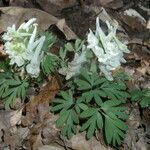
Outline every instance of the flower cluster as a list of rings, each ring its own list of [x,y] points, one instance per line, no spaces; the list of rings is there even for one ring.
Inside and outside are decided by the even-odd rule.
[[[45,36],[40,36],[42,37],[38,38],[37,29],[37,24],[35,23],[36,19],[37,18],[32,18],[27,22],[20,25],[18,29],[17,30],[15,25],[12,25],[12,27],[8,27],[7,30],[7,31],[2,37],[5,42],[5,45],[4,45],[6,53],[7,53],[10,59],[10,65],[17,65],[17,67],[21,67],[22,69],[26,68],[27,73],[32,77],[38,77],[38,76],[40,72],[40,63],[42,59],[43,55],[43,53],[41,50],[43,46],[45,40]]]
[[[83,49],[81,53],[82,54],[75,53],[74,58],[71,62],[68,63],[68,66],[63,68],[59,69],[59,73],[66,76],[66,80],[68,80],[72,77],[75,76],[75,75],[80,73],[80,70],[82,66],[82,64],[86,62],[86,51],[84,50],[84,46]]]
[[[113,27],[106,20],[106,22],[108,29],[108,35],[105,35],[99,24],[99,18],[97,18],[96,23],[96,29],[95,34],[90,30],[87,41],[88,41],[88,48],[91,49],[98,59],[99,63],[99,67],[102,73],[103,72],[105,76],[108,80],[113,80],[113,78],[111,74],[112,70],[114,70],[122,64],[120,63],[126,62],[124,58],[123,57],[123,52],[128,53],[129,53],[127,46],[117,39],[116,35],[117,25]]]

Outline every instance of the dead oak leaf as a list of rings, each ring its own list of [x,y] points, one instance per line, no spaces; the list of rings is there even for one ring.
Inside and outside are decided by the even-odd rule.
[[[22,109],[24,108],[19,109],[21,110],[11,111],[13,110],[9,111],[0,111],[0,130],[5,129],[9,129],[14,127],[18,124],[20,123],[22,114]]]
[[[36,96],[32,96],[29,102],[28,104],[27,102],[26,109],[26,117],[25,115],[22,119],[22,124],[25,126],[31,125],[34,122],[32,121],[37,122],[43,122],[44,119],[48,116],[49,112],[49,104],[54,98],[60,88],[58,81],[56,78],[57,77],[52,77],[51,82],[47,83],[41,90],[39,94]]]
[[[58,23],[59,21],[59,19],[50,14],[45,12],[38,9],[33,8],[29,8],[13,7],[1,7],[0,10],[1,14],[0,21],[0,26],[3,31],[5,31],[6,30],[8,26],[12,26],[14,23],[17,27],[25,21],[30,19],[33,18],[37,18],[37,22],[39,26],[42,30],[46,30],[52,25],[54,25]],[[58,26],[59,31],[60,29],[66,37],[67,40],[76,39],[77,37],[73,31],[65,24],[62,25],[64,25],[63,28],[66,29],[62,31]]]

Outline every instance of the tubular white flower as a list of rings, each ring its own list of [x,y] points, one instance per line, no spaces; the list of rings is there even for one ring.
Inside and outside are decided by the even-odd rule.
[[[27,22],[22,23],[18,29],[16,31],[16,27],[14,24],[12,27],[8,27],[7,30],[7,32],[3,35],[3,39],[6,41],[4,46],[5,46],[6,53],[7,53],[10,59],[10,65],[14,65],[15,64],[22,69],[26,70],[28,74],[32,77],[38,77],[38,76],[40,72],[40,64],[43,57],[43,55],[42,48],[45,40],[45,36],[43,36],[39,38],[37,36],[37,28],[38,24],[34,23],[36,20],[36,18],[32,18]]]
[[[30,19],[28,22],[25,23],[25,22],[19,26],[21,27],[18,28],[18,30],[22,30],[22,29],[27,31],[28,33],[30,26],[38,19],[35,18]]]
[[[20,67],[27,63],[27,61],[32,61],[32,58],[35,62],[36,60],[34,59],[38,59],[39,54],[44,42],[42,41],[46,39],[45,38],[44,36],[39,39],[37,37],[37,24],[33,23],[36,21],[36,18],[33,18],[28,21],[28,22],[21,24],[19,28],[16,31],[16,26],[14,25],[11,26],[13,27],[9,27],[8,26],[7,31],[3,36],[3,38],[6,42],[4,46],[5,46],[6,53],[7,53],[10,59],[10,65],[16,64],[19,68]],[[37,54],[36,55],[36,56],[33,55]]]
[[[82,53],[80,55],[77,53],[75,53],[74,58],[69,64],[68,62],[68,67],[66,67],[59,69],[59,73],[66,76],[66,80],[70,79],[70,78],[79,73],[80,73],[80,70],[83,63],[86,62],[86,50],[85,52],[84,47],[83,45]]]
[[[111,74],[111,71],[115,69],[121,65],[121,63],[125,62],[125,60],[123,57],[123,52],[128,53],[129,53],[127,46],[117,39],[116,34],[117,26],[111,26],[106,20],[106,22],[108,29],[108,35],[105,35],[99,24],[99,18],[97,18],[96,21],[96,28],[95,35],[90,29],[90,31],[87,38],[88,44],[88,46],[87,47],[91,49],[98,59],[99,63],[99,67],[102,73],[103,72],[105,76],[108,80],[113,80],[113,78]]]
[[[10,42],[6,42],[5,45],[5,49],[7,54],[9,54],[10,61],[10,65],[17,64],[18,67],[19,65],[19,67],[23,65],[25,61],[23,60],[25,60],[27,56],[25,50],[26,52],[26,48],[24,44],[22,43],[16,43]]]
[[[39,76],[40,70],[40,64],[43,57],[43,53],[41,51],[43,45],[45,40],[45,36],[42,36],[41,38],[34,42],[34,45],[36,42],[36,49],[34,53],[33,52],[33,57],[30,62],[26,67],[27,73],[31,75],[31,76],[36,78],[37,77]]]

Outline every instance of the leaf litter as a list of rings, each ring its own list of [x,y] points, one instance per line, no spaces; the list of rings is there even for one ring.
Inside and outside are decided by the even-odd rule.
[[[134,89],[135,87],[142,88],[150,88],[150,60],[149,39],[150,37],[148,33],[149,29],[149,22],[146,27],[145,19],[147,21],[149,9],[145,6],[141,6],[141,3],[138,4],[138,8],[142,8],[142,14],[140,9],[135,9],[128,5],[129,9],[124,10],[127,6],[125,0],[107,0],[109,1],[101,0],[95,0],[92,2],[79,0],[81,1],[63,0],[54,1],[48,0],[39,0],[34,3],[29,0],[22,1],[16,0],[9,1],[9,6],[21,6],[27,8],[13,7],[0,7],[1,14],[0,19],[0,33],[4,32],[8,26],[14,24],[19,25],[20,23],[33,17],[38,18],[38,23],[42,30],[47,30],[50,26],[55,25],[64,35],[67,41],[68,40],[76,39],[78,34],[79,37],[84,37],[89,28],[91,28],[95,18],[98,13],[102,22],[106,17],[112,20],[115,19],[120,23],[122,29],[120,31],[122,37],[127,37],[124,40],[128,39],[130,48],[132,49],[132,53],[126,55],[127,63],[122,66],[126,73],[133,76],[132,80],[129,81],[128,86],[130,90]],[[84,150],[84,149],[95,150],[103,149],[105,150],[114,149],[102,144],[104,142],[99,142],[97,138],[93,137],[89,142],[85,139],[84,135],[80,134],[74,135],[69,141],[63,137],[61,139],[59,131],[55,126],[55,122],[59,116],[49,113],[49,105],[62,86],[60,83],[61,78],[55,75],[49,78],[51,80],[45,81],[46,85],[41,85],[38,95],[33,94],[29,95],[29,101],[16,107],[15,110],[3,110],[3,105],[0,114],[0,126],[1,130],[0,134],[1,140],[0,148],[3,149],[21,149],[20,148],[29,150],[31,149],[36,150],[61,150],[65,149]],[[149,136],[150,126],[149,119],[150,113],[148,108],[140,112],[138,107],[132,110],[132,104],[130,107],[131,111],[128,122],[129,126],[129,130],[127,136],[121,149],[145,150],[149,148],[150,140]],[[0,48],[2,59],[5,54],[3,52],[3,44],[1,44]],[[101,14],[102,9],[108,13]],[[1,5],[7,5],[5,0]],[[57,18],[58,15],[60,18],[64,18],[67,20]],[[135,43],[129,42],[137,40]],[[107,29],[104,25],[103,29]],[[119,11],[123,10],[123,13]],[[69,26],[66,25],[66,21]],[[74,20],[71,19],[73,16]],[[75,31],[74,33],[71,28]]]

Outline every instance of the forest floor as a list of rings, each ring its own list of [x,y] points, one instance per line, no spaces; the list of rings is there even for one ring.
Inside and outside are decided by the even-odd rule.
[[[119,27],[117,35],[124,41],[128,41],[128,47],[131,52],[125,55],[126,63],[121,66],[127,74],[133,76],[132,80],[128,81],[127,84],[130,91],[136,87],[140,89],[150,88],[150,4],[149,0],[101,0],[24,0],[0,0],[0,48],[1,54],[0,59],[3,59],[2,51],[4,47],[3,42],[1,37],[6,30],[8,26],[15,24],[18,26],[23,22],[28,20],[33,17],[37,18],[39,26],[43,30],[52,30],[58,37],[59,41],[51,51],[55,52],[62,43],[68,41],[74,41],[76,38],[85,39],[90,29],[95,30],[95,25],[96,19],[99,15],[101,25],[104,31],[107,30],[105,23],[106,20],[113,24],[115,19],[119,23]],[[2,101],[0,101],[0,150],[111,150],[115,149],[126,150],[150,150],[150,111],[149,107],[142,109],[137,105],[129,104],[130,112],[129,118],[127,122],[129,127],[126,137],[124,140],[122,145],[118,147],[113,147],[106,145],[100,133],[95,137],[89,140],[85,140],[85,133],[79,133],[75,135],[69,140],[63,137],[55,126],[54,123],[58,116],[49,112],[49,105],[61,87],[55,77],[50,77],[52,78],[50,83],[45,83],[41,85],[38,95],[32,95],[29,101],[22,104],[19,99],[15,101],[15,103],[11,109],[6,110]]]

